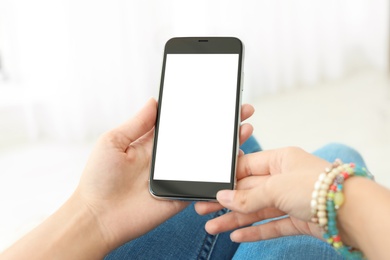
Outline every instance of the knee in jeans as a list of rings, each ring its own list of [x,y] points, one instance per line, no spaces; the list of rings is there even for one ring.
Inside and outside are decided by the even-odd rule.
[[[359,152],[354,148],[345,144],[342,143],[332,142],[323,147],[325,149],[329,149],[338,152],[342,154],[349,154],[353,156],[361,156]]]
[[[340,143],[334,142],[326,145],[315,152],[315,154],[331,162],[338,158],[342,160],[342,161],[346,163],[353,162],[359,165],[364,166],[365,166],[364,160],[363,159],[361,155],[356,149],[350,146]]]

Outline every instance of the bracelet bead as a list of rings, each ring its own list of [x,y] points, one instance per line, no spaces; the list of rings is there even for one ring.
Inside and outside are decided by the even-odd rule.
[[[361,176],[373,179],[373,176],[364,168],[356,166],[354,163],[344,164],[338,158],[330,168],[325,168],[324,172],[319,175],[318,179],[315,183],[310,205],[312,216],[311,221],[318,224],[324,230],[323,238],[331,245],[342,255],[349,259],[360,259],[364,258],[362,253],[349,247],[344,245],[339,234],[339,231],[337,227],[337,212],[346,200],[342,191],[344,182],[352,176]]]
[[[330,166],[332,167],[328,167],[319,175],[317,180],[314,185],[314,189],[312,193],[312,198],[310,203],[311,209],[311,221],[315,223],[319,223],[319,226],[326,227],[327,223],[326,208],[326,204],[328,193],[329,188],[332,184],[335,177],[339,172],[338,168],[341,164],[341,161],[337,160]]]

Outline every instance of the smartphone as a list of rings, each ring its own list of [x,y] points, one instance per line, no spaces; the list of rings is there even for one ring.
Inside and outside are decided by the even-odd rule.
[[[186,37],[170,39],[165,45],[158,104],[158,111],[154,133],[154,142],[152,154],[149,187],[151,194],[158,198],[189,200],[215,200],[217,191],[224,189],[234,189],[236,180],[235,174],[237,157],[239,152],[239,136],[242,84],[243,44],[239,39],[232,37]]]

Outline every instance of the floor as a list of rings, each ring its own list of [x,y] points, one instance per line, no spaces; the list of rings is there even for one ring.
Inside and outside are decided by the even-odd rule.
[[[390,159],[390,83],[388,75],[373,71],[350,76],[343,80],[262,97],[254,103],[256,114],[249,121],[255,126],[255,135],[260,141],[264,149],[268,149],[293,145],[311,151],[329,142],[341,142],[352,146],[362,153],[371,172],[375,175],[378,182],[390,189],[390,164],[385,163]],[[2,208],[0,218],[0,252],[23,234],[35,226],[48,216],[70,195],[77,184],[87,158],[92,148],[92,144],[67,144],[39,143],[0,152],[0,204]]]

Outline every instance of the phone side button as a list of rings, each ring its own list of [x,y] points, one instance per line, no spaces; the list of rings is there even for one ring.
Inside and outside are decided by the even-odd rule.
[[[244,72],[242,72],[241,75],[241,91],[244,91]]]

